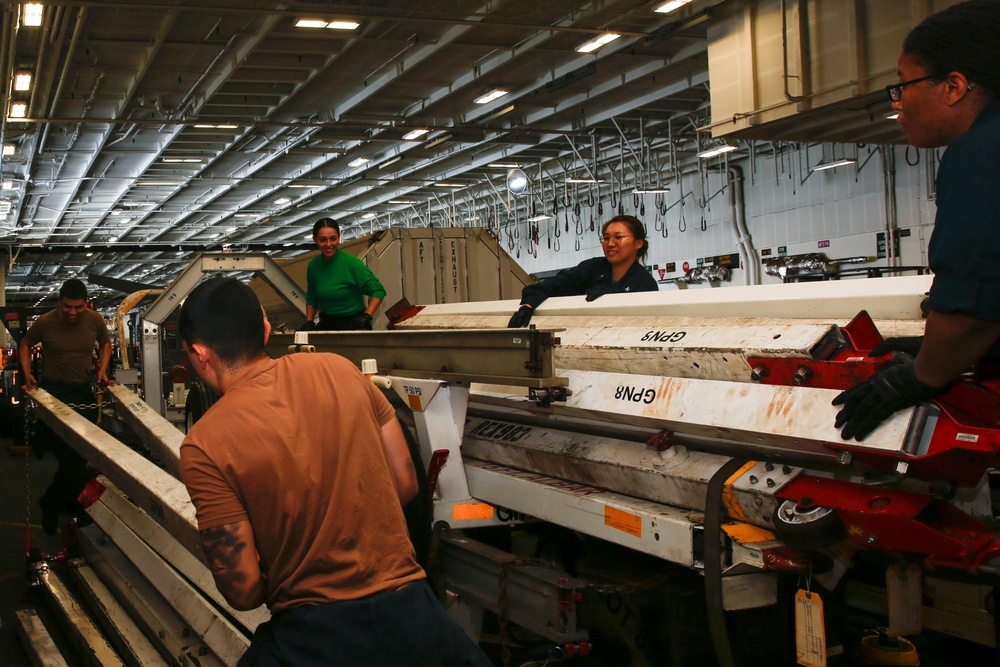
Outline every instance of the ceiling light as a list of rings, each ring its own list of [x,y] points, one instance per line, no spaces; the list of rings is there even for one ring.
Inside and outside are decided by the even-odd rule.
[[[36,27],[41,25],[42,20],[43,6],[38,3],[28,3],[24,5],[23,25]]]
[[[369,158],[359,157],[349,163],[348,167],[359,167],[369,162]]]
[[[383,162],[378,165],[378,169],[382,169],[395,163],[400,161],[403,158],[400,156],[395,156]]]
[[[415,200],[397,199],[389,200],[388,204],[406,205],[410,205],[420,203],[419,201]]]
[[[486,167],[493,168],[503,168],[507,169],[512,168],[518,168],[521,166],[517,163],[510,163],[496,162],[494,163],[489,163]]]
[[[5,190],[12,190],[13,188],[13,182],[8,180],[6,180],[1,183],[0,184],[0,189]]]
[[[637,188],[633,191],[635,195],[636,194],[662,194],[670,192],[670,188]]]
[[[601,179],[587,178],[567,178],[565,182],[572,184],[596,184],[605,182]]]
[[[221,235],[219,233],[209,234],[208,238],[213,239],[217,238]]]
[[[614,33],[605,33],[582,44],[576,47],[576,52],[587,53],[595,51],[605,45],[619,38],[621,35]]]
[[[163,158],[163,162],[168,163],[201,163],[203,159],[197,158]]]
[[[277,205],[285,205],[291,203],[291,198],[287,197],[283,197],[276,199],[274,203]]]
[[[202,129],[237,129],[238,126],[234,124],[210,124],[200,123],[194,125],[195,128]]]
[[[486,104],[502,97],[508,94],[508,91],[499,89],[495,89],[475,99],[473,103],[480,104]]]
[[[31,73],[23,72],[15,75],[14,87],[15,91],[29,91],[31,86],[32,77]]]
[[[691,2],[693,0],[671,0],[657,7],[654,11],[657,13],[669,13]]]
[[[305,184],[290,184],[286,187],[293,188],[304,188],[321,187],[317,185]]]
[[[89,252],[85,254],[88,257],[92,257],[94,253],[93,252]]]
[[[328,22],[324,20],[314,19],[300,19],[295,23],[295,27],[308,28],[324,28],[327,26]]]
[[[118,224],[123,225],[128,224],[132,219],[128,217],[124,217],[117,220]]]
[[[231,227],[226,228],[226,233],[233,234],[231,233],[237,232],[239,228],[235,226],[231,226]]]
[[[11,156],[15,154],[16,150],[15,146],[12,144],[3,144],[2,155],[5,156]]]
[[[327,24],[326,28],[330,29],[343,30],[354,30],[358,28],[360,24],[358,22],[350,21],[332,21]]]
[[[697,157],[701,159],[705,159],[717,156],[726,153],[738,150],[738,147],[732,145],[725,144],[702,151],[698,153]]]
[[[119,237],[115,236],[111,236],[108,238],[108,242],[111,243],[116,243],[119,239]]]
[[[27,114],[27,102],[12,102],[10,106],[10,110],[9,117],[14,118],[24,118]]]
[[[121,215],[121,211],[119,210],[112,210],[109,214],[113,216],[117,216]]]
[[[407,141],[414,140],[428,133],[430,131],[427,129],[415,129],[402,136],[402,138]]]
[[[509,192],[516,195],[523,193],[528,188],[528,179],[524,171],[518,168],[516,168],[509,171],[506,178],[506,186]]]
[[[453,138],[454,134],[450,132],[447,132],[427,142],[425,145],[426,148],[432,148],[445,142]]]
[[[373,219],[377,217],[375,213],[367,212],[368,213],[364,213],[361,217],[366,220]]]
[[[818,171],[832,169],[842,166],[844,166],[856,164],[856,160],[851,158],[846,158],[826,163],[821,163],[813,167],[811,171]]]
[[[465,186],[465,184],[457,183],[443,182],[438,183],[432,184],[437,187],[460,188]]]

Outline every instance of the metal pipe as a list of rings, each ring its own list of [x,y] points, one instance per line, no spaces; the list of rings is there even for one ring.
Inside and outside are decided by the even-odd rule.
[[[742,167],[738,165],[730,165],[727,172],[730,184],[730,202],[733,226],[737,237],[737,244],[746,269],[746,285],[760,285],[760,272],[750,233],[746,225],[745,215],[744,180]]]

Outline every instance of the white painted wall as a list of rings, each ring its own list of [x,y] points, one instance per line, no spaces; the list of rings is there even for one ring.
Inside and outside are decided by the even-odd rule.
[[[759,260],[763,251],[770,250],[770,257],[778,256],[778,246],[786,246],[787,254],[822,253],[831,259],[858,256],[870,257],[868,265],[888,266],[887,259],[877,259],[876,233],[886,230],[886,194],[883,159],[873,147],[825,146],[826,158],[858,155],[858,165],[810,173],[808,165],[816,165],[824,156],[822,147],[789,146],[777,158],[766,148],[758,155],[752,169],[748,159],[730,162],[743,167],[747,225]],[[727,190],[720,193],[725,177],[718,171],[709,171],[703,183],[697,172],[683,176],[683,188],[670,180],[671,192],[663,195],[666,205],[672,207],[663,217],[656,215],[655,195],[642,195],[646,214],[641,216],[633,206],[633,196],[625,196],[624,212],[636,215],[646,223],[650,249],[646,263],[661,269],[674,262],[676,270],[665,273],[665,279],[683,275],[683,262],[697,267],[697,259],[738,252]],[[934,218],[933,177],[935,153],[895,146],[895,185],[898,228],[911,234],[901,239],[898,265],[927,265],[926,248]],[[541,222],[538,258],[529,255],[524,244],[517,260],[528,273],[546,272],[575,265],[584,259],[602,254],[596,232],[589,232],[591,210],[584,204],[581,213],[584,231],[576,251],[575,219],[570,211],[569,232],[565,232],[567,212],[561,210],[556,218],[560,227],[559,252],[549,249],[549,237],[553,232],[553,222]],[[603,217],[593,211],[596,229],[613,214],[605,197]],[[746,282],[745,270],[734,270],[731,284],[740,285]],[[682,222],[678,201],[682,188],[685,194]],[[760,271],[764,284],[781,281]],[[713,196],[704,208],[698,203]],[[721,157],[712,166],[724,166]],[[661,289],[677,289],[671,283]]]

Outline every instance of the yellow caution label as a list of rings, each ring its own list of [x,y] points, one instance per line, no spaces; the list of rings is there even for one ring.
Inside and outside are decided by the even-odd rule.
[[[639,516],[609,506],[605,506],[605,525],[637,537],[641,537],[642,531],[642,522]]]
[[[737,520],[746,521],[746,517],[733,491],[732,486],[738,479],[756,465],[757,461],[749,461],[726,480],[724,485],[722,495],[723,503],[730,517]]]
[[[464,521],[486,519],[490,519],[494,517],[494,507],[488,504],[475,502],[477,503],[467,503],[457,504],[453,506],[453,519],[456,521]]]
[[[413,410],[422,410],[421,395],[407,394],[407,399],[409,408]]]

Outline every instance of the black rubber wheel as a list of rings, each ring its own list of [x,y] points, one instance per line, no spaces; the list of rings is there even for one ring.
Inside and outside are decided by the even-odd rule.
[[[421,457],[418,442],[407,426],[401,422],[402,428],[416,472],[418,484],[418,492],[415,498],[405,505],[403,509],[411,542],[414,546],[417,562],[427,571],[432,532],[433,514],[433,500],[428,486],[425,465]]]
[[[194,381],[190,387],[185,404],[185,432],[189,431],[192,425],[205,414],[210,407],[217,401],[218,396],[213,392],[201,381]]]
[[[773,525],[780,538],[790,547],[798,549],[821,549],[832,546],[846,537],[846,532],[836,511],[830,508],[813,505],[802,505],[795,502],[785,500],[776,510],[773,517]]]

